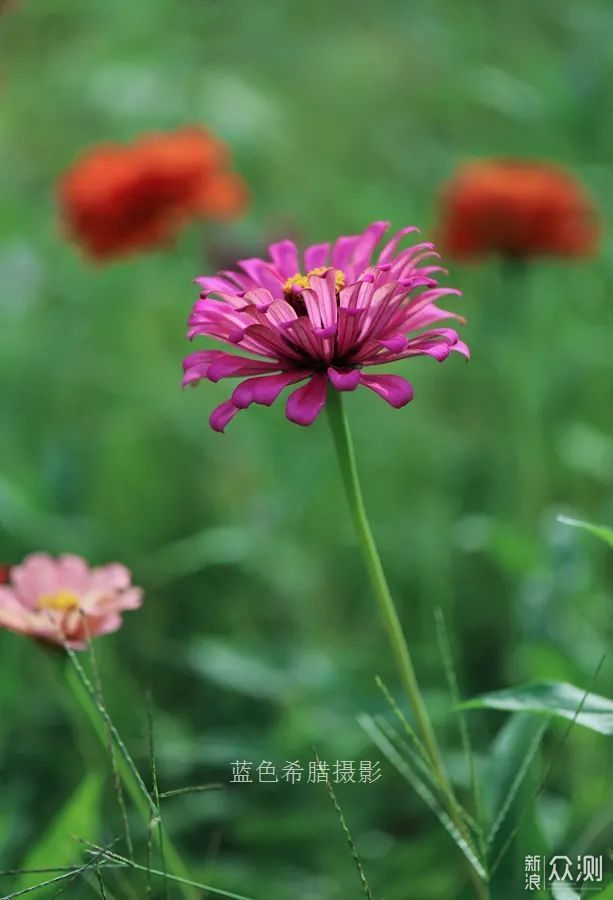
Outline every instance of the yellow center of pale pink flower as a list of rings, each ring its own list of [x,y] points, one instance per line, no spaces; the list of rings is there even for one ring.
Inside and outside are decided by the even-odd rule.
[[[54,594],[44,595],[40,597],[37,604],[39,609],[48,609],[60,612],[67,612],[79,608],[79,598],[73,592],[65,590],[61,590]]]
[[[284,284],[284,294],[291,294],[294,286],[304,289],[309,288],[309,278],[313,275],[323,276],[329,269],[329,267],[323,266],[311,270],[306,274],[297,273],[286,280]],[[335,287],[337,292],[341,290],[345,285],[345,274],[339,269],[335,269]]]

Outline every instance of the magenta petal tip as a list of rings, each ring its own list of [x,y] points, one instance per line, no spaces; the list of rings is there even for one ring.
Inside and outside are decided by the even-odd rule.
[[[226,346],[240,345],[240,352],[204,351],[187,357],[183,384],[190,387],[205,379],[215,382],[225,378],[246,378],[211,415],[212,429],[222,431],[238,411],[254,404],[270,406],[289,385],[309,379],[291,393],[286,403],[286,417],[303,427],[314,422],[324,405],[328,386],[340,391],[356,390],[360,382],[398,409],[412,399],[412,386],[398,375],[366,375],[367,368],[427,354],[442,362],[451,350],[468,356],[468,349],[451,330],[438,328],[442,321],[462,318],[437,306],[443,296],[461,294],[457,289],[438,287],[439,267],[428,258],[438,255],[429,241],[406,246],[405,236],[416,229],[412,225],[395,232],[377,249],[390,223],[382,220],[370,224],[359,234],[339,237],[335,242],[311,245],[302,252],[289,239],[270,244],[268,259],[241,259],[236,269],[196,278],[202,297],[195,304],[188,325],[188,337],[211,337]]]

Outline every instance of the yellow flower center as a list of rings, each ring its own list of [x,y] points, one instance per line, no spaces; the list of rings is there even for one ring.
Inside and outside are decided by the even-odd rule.
[[[48,609],[62,612],[66,612],[79,608],[79,600],[77,595],[70,591],[65,590],[61,590],[54,594],[44,595],[40,597],[37,604],[39,609]]]
[[[284,284],[284,294],[291,294],[294,284],[304,290],[309,287],[309,280],[310,276],[315,275],[323,276],[329,269],[329,267],[323,266],[311,270],[306,274],[297,273],[293,276],[287,279]],[[335,268],[334,272],[335,288],[338,293],[345,285],[345,274],[340,270]]]

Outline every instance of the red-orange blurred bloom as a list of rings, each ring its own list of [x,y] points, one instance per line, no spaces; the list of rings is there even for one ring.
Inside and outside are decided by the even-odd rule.
[[[233,219],[246,209],[248,195],[244,181],[228,169],[229,155],[226,146],[218,139],[200,127],[187,127],[171,133],[144,135],[128,146],[116,144],[99,145],[83,155],[59,181],[59,197],[63,218],[68,232],[88,255],[97,259],[106,259],[169,243],[189,220],[196,218]]]
[[[514,258],[523,258],[539,256],[572,257],[588,256],[594,253],[599,235],[599,226],[592,203],[583,188],[570,173],[552,164],[506,159],[490,159],[465,164],[458,169],[443,191],[441,201],[441,217],[438,240],[446,253],[459,259],[477,258],[494,252]]]

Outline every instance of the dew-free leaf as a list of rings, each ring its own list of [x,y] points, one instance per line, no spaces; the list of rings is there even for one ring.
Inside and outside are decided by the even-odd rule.
[[[592,730],[605,735],[613,735],[613,701],[568,683],[541,681],[485,694],[462,703],[462,708],[487,708],[518,712],[522,711],[565,718]]]

